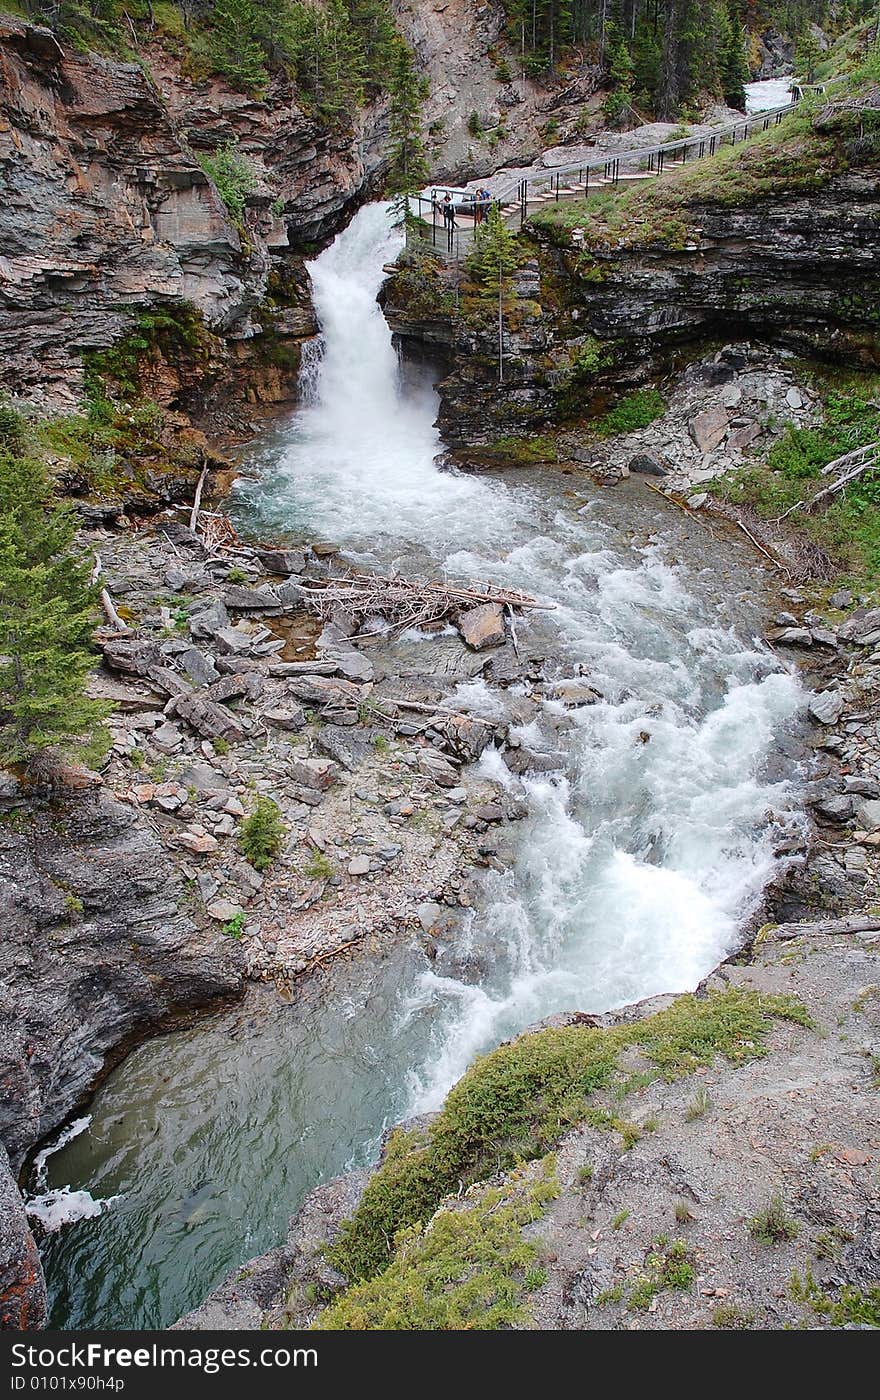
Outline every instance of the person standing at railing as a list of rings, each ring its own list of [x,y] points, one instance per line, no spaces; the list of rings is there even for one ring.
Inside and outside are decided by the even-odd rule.
[[[441,209],[445,225],[450,233],[457,228],[455,217],[455,208],[451,193],[447,191],[441,205]]]

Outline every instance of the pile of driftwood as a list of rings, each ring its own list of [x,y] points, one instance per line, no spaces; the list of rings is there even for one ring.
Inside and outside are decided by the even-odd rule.
[[[827,581],[835,575],[835,565],[830,555],[814,540],[804,532],[792,532],[783,528],[781,521],[762,518],[752,509],[744,505],[714,499],[706,504],[710,511],[729,520],[745,534],[755,548],[792,583],[801,584],[813,580]]]
[[[809,500],[797,502],[779,517],[780,521],[785,519],[796,511],[803,510],[809,513],[827,504],[850,483],[880,468],[880,440],[852,450],[835,459],[822,468],[821,476],[828,476],[837,473],[833,483],[819,491]]]
[[[400,577],[351,573],[327,579],[304,579],[300,581],[309,607],[324,621],[329,620],[335,610],[342,607],[360,626],[373,616],[390,623],[392,632],[399,633],[409,628],[438,622],[452,615],[487,604],[493,604],[519,611],[551,607],[518,590],[498,588],[486,583],[474,581],[427,582]]]

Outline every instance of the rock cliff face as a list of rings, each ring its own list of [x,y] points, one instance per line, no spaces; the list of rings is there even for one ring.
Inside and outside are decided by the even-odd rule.
[[[28,1226],[23,1204],[18,1192],[5,1150],[0,1144],[0,1329],[21,1330],[37,1329],[44,1325],[46,1318],[46,1298],[42,1270],[36,1245]]]
[[[603,90],[598,65],[586,63],[544,85],[521,76],[519,52],[511,50],[505,39],[506,18],[503,6],[495,0],[440,0],[426,4],[421,0],[394,0],[396,22],[415,53],[421,71],[427,76],[431,85],[424,112],[432,170],[439,183],[487,174],[505,164],[529,164],[549,143],[602,126]],[[544,138],[540,130],[550,124],[550,129]]]
[[[465,284],[458,302],[446,295],[455,271],[431,266],[418,275],[435,281],[433,296],[409,272],[389,280],[385,294],[385,313],[405,353],[434,355],[450,371],[441,381],[440,425],[447,441],[457,445],[486,442],[502,434],[585,414],[607,402],[609,391],[659,375],[678,357],[693,355],[717,338],[758,340],[799,353],[864,365],[880,364],[880,167],[872,165],[837,175],[818,193],[729,206],[692,203],[687,220],[701,231],[693,240],[658,235],[648,244],[595,251],[588,260],[567,236],[535,228],[534,255],[511,280],[505,307],[504,381],[498,379],[497,304]]]
[[[330,237],[365,193],[382,163],[378,145],[386,115],[381,104],[358,119],[353,133],[329,133],[303,114],[279,82],[261,103],[214,84],[186,82],[167,54],[156,48],[140,66],[65,50],[49,31],[5,18],[0,19],[0,174],[5,192],[0,209],[0,347],[3,388],[47,408],[71,408],[82,393],[82,355],[108,347],[131,328],[138,313],[155,306],[188,304],[228,342],[233,379],[244,361],[265,361],[267,335],[296,343],[316,329],[307,298],[285,299],[283,317],[266,308],[266,294],[274,268],[276,285],[300,280],[301,258],[293,245]],[[259,185],[248,201],[244,230],[236,226],[196,157],[234,139],[255,167]],[[284,397],[281,384],[257,397]],[[296,356],[282,359],[295,372]]]
[[[227,939],[202,934],[184,909],[181,879],[164,849],[134,810],[101,794],[79,793],[58,802],[23,801],[14,784],[7,782],[2,803],[4,818],[0,831],[0,1226],[0,1327],[38,1327],[45,1318],[45,1297],[38,1257],[14,1180],[27,1151],[62,1122],[128,1045],[186,1013],[238,992],[242,975],[237,945]]]
[[[156,1029],[183,1011],[235,993],[241,982],[240,957],[233,941],[201,934],[183,907],[182,881],[165,851],[133,809],[101,794],[82,794],[55,807],[39,804],[7,806],[0,844],[0,947],[3,1023],[0,1039],[1,1133],[15,1169],[33,1144],[53,1130],[83,1097],[119,1049],[149,1028]]]

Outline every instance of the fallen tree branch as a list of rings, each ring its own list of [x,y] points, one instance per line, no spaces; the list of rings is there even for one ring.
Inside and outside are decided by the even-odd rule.
[[[126,633],[131,630],[118,613],[106,588],[102,586],[99,596],[101,605],[106,617],[116,630]],[[98,581],[103,572],[100,556],[96,554],[95,561],[90,580],[93,584]]]
[[[785,940],[806,935],[837,936],[876,932],[880,933],[880,917],[865,915],[807,923],[784,923],[768,929],[766,936],[775,940]]]
[[[698,517],[676,494],[666,491],[661,487],[647,481],[643,483],[668,502],[674,504],[714,538],[716,538],[715,533],[709,524]]]
[[[501,588],[484,582],[430,582],[393,576],[346,574],[327,579],[305,578],[299,581],[309,607],[323,620],[330,618],[336,606],[343,607],[360,621],[377,616],[389,622],[394,633],[437,622],[461,609],[493,604],[511,610],[550,610],[554,607],[518,590]]]
[[[192,509],[190,517],[189,527],[192,532],[196,534],[198,524],[202,495],[208,468],[207,459],[204,459],[197,485]]]
[[[737,520],[737,526],[744,532],[751,542],[773,565],[777,569],[785,573],[787,577],[792,578],[789,570],[784,566],[780,560],[761,544],[741,520]]]
[[[781,522],[798,510],[804,510],[807,514],[816,509],[822,501],[831,498],[852,481],[869,471],[876,470],[880,465],[880,441],[846,454],[830,463],[822,471],[822,475],[828,475],[832,470],[856,461],[856,465],[810,499],[797,501],[778,518],[777,523]]]

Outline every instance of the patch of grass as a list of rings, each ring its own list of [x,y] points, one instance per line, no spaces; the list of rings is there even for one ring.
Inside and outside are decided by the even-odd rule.
[[[242,822],[239,833],[239,846],[246,860],[258,871],[265,871],[280,852],[286,831],[278,805],[272,799],[262,796],[257,799],[252,813]]]
[[[199,164],[212,181],[232,220],[239,228],[243,227],[246,199],[257,187],[256,171],[250,159],[238,149],[237,140],[231,140],[211,154],[203,153],[198,155]]]
[[[829,1230],[818,1235],[814,1243],[814,1256],[817,1260],[836,1261],[840,1256],[843,1246],[853,1239],[851,1232],[839,1226],[833,1226]]]
[[[349,1289],[321,1314],[314,1325],[318,1330],[491,1330],[521,1326],[529,1320],[524,1297],[546,1281],[546,1270],[540,1266],[536,1245],[522,1238],[522,1227],[540,1217],[550,1200],[558,1194],[554,1158],[546,1158],[540,1178],[530,1180],[520,1171],[502,1188],[485,1188],[464,1208],[440,1209],[426,1225],[414,1224],[396,1232],[391,1260],[380,1276]]]
[[[692,1253],[686,1242],[680,1239],[670,1243],[666,1237],[661,1236],[655,1241],[652,1249],[646,1257],[646,1272],[637,1279],[628,1295],[627,1306],[631,1311],[646,1311],[659,1292],[668,1289],[685,1291],[691,1287],[695,1278]]]
[[[666,401],[657,390],[639,390],[625,396],[606,413],[592,424],[593,431],[602,437],[632,432],[647,426],[666,412]]]
[[[383,755],[390,752],[391,746],[387,736],[380,734],[375,734],[371,741],[373,747],[379,755]]]
[[[529,465],[558,461],[558,452],[556,442],[552,437],[544,435],[534,435],[527,437],[517,437],[508,435],[497,438],[488,449],[494,455],[520,465]]]
[[[644,1132],[654,1133],[660,1126],[660,1119],[657,1115],[653,1115],[642,1120],[641,1126]]]
[[[249,576],[245,570],[238,566],[233,566],[226,575],[226,582],[238,585],[246,584],[249,580]]]
[[[675,1202],[674,1213],[676,1223],[680,1225],[685,1225],[691,1223],[695,1218],[694,1214],[688,1202],[681,1199]]]
[[[749,1224],[749,1233],[756,1242],[769,1246],[794,1240],[799,1235],[799,1227],[796,1221],[787,1214],[783,1200],[779,1194],[775,1194],[768,1202],[752,1219]]]
[[[630,1216],[631,1212],[627,1209],[624,1209],[615,1215],[611,1222],[611,1229],[617,1232]]]
[[[822,467],[849,451],[880,439],[880,378],[875,373],[847,375],[838,385],[824,385],[823,422],[810,429],[787,428],[785,436],[771,448],[764,463],[749,466],[708,487],[723,499],[749,507],[764,519],[776,520],[797,503],[807,504],[828,483],[821,475]],[[827,506],[810,513],[801,510],[788,518],[787,528],[816,542],[834,559],[840,569],[855,582],[874,582],[880,570],[880,478],[876,473],[851,483]]]
[[[621,1302],[623,1299],[625,1291],[623,1285],[616,1285],[598,1293],[593,1304],[596,1307],[600,1307]]]
[[[757,1316],[753,1310],[745,1310],[734,1304],[721,1304],[714,1309],[712,1315],[712,1322],[714,1327],[720,1330],[749,1330],[755,1326],[757,1321]]]
[[[313,880],[327,880],[334,872],[334,865],[324,853],[316,849],[312,854],[305,870],[306,875]]]
[[[226,756],[230,751],[230,746],[229,742],[221,737],[216,737],[211,741],[216,754],[220,756]]]
[[[594,1165],[591,1163],[585,1163],[578,1171],[576,1179],[579,1185],[586,1185],[592,1181],[594,1174]]]
[[[862,988],[851,1006],[854,1013],[859,1014],[863,1012],[870,1001],[880,997],[880,986],[872,984]]]
[[[81,918],[84,912],[84,905],[82,899],[68,891],[64,897],[65,914],[69,922],[76,922]]]
[[[796,1271],[792,1275],[789,1286],[789,1293],[793,1300],[803,1304],[827,1320],[831,1327],[844,1327],[851,1324],[880,1328],[880,1284],[863,1290],[844,1284],[834,1296],[821,1289],[807,1268],[803,1280]]]
[[[718,1054],[737,1064],[762,1056],[774,1019],[793,1020],[807,1027],[812,1024],[804,1008],[793,998],[732,989],[703,996],[686,995],[647,1020],[609,1029],[574,1026],[551,1028],[521,1038],[477,1060],[450,1092],[441,1111],[424,1130],[396,1131],[391,1137],[383,1164],[370,1180],[359,1207],[328,1252],[331,1263],[353,1282],[372,1277],[387,1265],[396,1230],[428,1220],[445,1195],[522,1160],[542,1156],[571,1124],[584,1121],[632,1140],[638,1131],[592,1101],[596,1094],[612,1087],[621,1050],[634,1046],[669,1082],[713,1061]]]
[[[711,1099],[705,1087],[701,1085],[686,1106],[684,1114],[686,1121],[693,1121],[704,1116],[711,1106]]]

